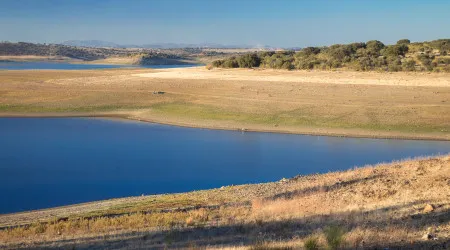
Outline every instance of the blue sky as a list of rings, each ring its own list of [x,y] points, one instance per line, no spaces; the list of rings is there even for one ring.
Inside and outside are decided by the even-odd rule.
[[[389,44],[403,38],[419,41],[450,37],[450,1],[444,0],[303,0],[132,0],[0,0],[0,40],[56,43],[68,40],[103,40],[123,44],[143,44],[169,42],[178,43],[205,43],[267,45],[282,47],[299,47],[372,40],[377,39]]]

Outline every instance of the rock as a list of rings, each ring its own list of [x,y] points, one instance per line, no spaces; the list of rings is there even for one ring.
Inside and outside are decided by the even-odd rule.
[[[433,237],[431,234],[427,233],[423,235],[422,238],[424,240],[431,240]]]
[[[438,238],[436,237],[437,236],[429,233],[427,233],[423,235],[422,238],[424,240],[438,240]]]
[[[278,182],[283,183],[287,183],[289,180],[285,178],[283,178]]]
[[[428,204],[424,207],[423,211],[424,213],[428,213],[433,211],[435,209],[433,205],[429,204]]]

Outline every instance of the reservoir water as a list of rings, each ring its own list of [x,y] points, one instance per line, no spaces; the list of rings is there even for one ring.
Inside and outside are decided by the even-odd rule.
[[[199,66],[194,64],[178,65],[119,65],[97,64],[78,64],[63,62],[10,62],[0,61],[0,70],[19,70],[42,69],[69,70],[95,69],[125,68],[175,68],[186,67]]]
[[[227,131],[187,128],[129,121],[80,118],[0,118],[0,189],[3,193],[0,197],[0,213],[16,212],[118,197],[179,192],[220,187],[226,185],[275,181],[300,174],[323,173],[331,171],[342,170],[364,165],[426,155],[445,154],[450,152],[450,143],[441,141],[388,140],[380,139],[363,139],[248,132]]]

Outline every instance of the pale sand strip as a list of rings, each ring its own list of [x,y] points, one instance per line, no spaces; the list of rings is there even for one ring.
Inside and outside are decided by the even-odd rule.
[[[258,69],[218,69],[208,70],[203,67],[194,67],[192,68],[162,69],[154,72],[146,73],[132,74],[134,76],[157,79],[209,79],[222,80],[274,82],[295,82],[320,83],[343,84],[370,85],[410,86],[431,86],[450,87],[450,73],[431,74],[426,72],[415,72],[407,73],[403,72],[395,73],[335,71],[296,71],[276,70],[266,69],[262,70]]]

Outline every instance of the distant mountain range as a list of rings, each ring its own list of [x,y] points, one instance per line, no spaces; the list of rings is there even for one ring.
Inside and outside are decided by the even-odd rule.
[[[65,45],[71,46],[90,47],[99,48],[102,47],[119,48],[123,47],[121,45],[114,43],[105,41],[97,40],[68,40],[70,41],[65,41],[60,44]]]
[[[117,44],[112,42],[97,40],[71,40],[60,43],[64,45],[75,46],[87,47],[100,48],[104,47],[115,48],[148,48],[159,49],[182,48],[226,48],[230,49],[235,48],[270,48],[270,46],[263,46],[241,45],[226,45],[214,43],[187,44],[185,43],[165,43],[145,44],[141,45],[123,44]]]

